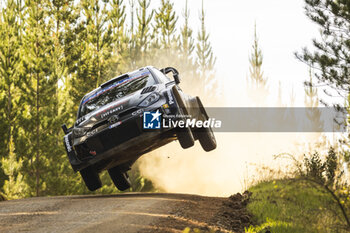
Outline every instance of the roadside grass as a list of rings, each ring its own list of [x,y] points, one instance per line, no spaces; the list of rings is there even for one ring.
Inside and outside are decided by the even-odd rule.
[[[264,233],[268,230],[274,233],[285,233],[328,232],[346,232],[342,217],[339,210],[329,194],[308,183],[305,181],[289,179],[277,180],[269,182],[262,182],[250,188],[249,191],[253,193],[247,207],[249,212],[253,215],[254,226],[251,226],[245,231],[250,233],[254,232],[259,233]]]

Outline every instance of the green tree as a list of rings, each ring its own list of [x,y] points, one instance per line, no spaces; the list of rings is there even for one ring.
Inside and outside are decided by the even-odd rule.
[[[95,81],[95,87],[98,87],[104,80],[105,75],[109,67],[109,60],[112,54],[112,50],[111,46],[115,39],[112,34],[114,29],[108,22],[110,19],[108,15],[107,3],[94,0],[81,0],[82,12],[86,19],[84,23],[85,28],[84,41],[87,51],[91,56],[89,70],[89,78]],[[115,25],[119,26],[117,23]]]
[[[212,100],[216,94],[215,92],[217,88],[217,80],[215,79],[214,68],[216,61],[216,59],[213,53],[211,44],[209,38],[209,34],[206,29],[205,24],[205,17],[204,4],[202,0],[202,8],[200,16],[201,27],[198,33],[197,38],[196,52],[197,58],[196,60],[199,74],[199,76],[193,80],[195,85],[197,86],[197,93],[195,94],[203,93],[203,90],[205,90],[205,94],[208,98],[208,100]]]
[[[21,172],[23,161],[23,159],[19,158],[18,160],[15,151],[14,144],[11,137],[9,143],[8,141],[9,148],[9,152],[7,157],[2,159],[1,164],[2,162],[2,167],[5,173],[8,177],[8,179],[4,181],[4,183],[3,187],[4,193],[8,199],[14,199],[21,198],[25,197],[28,193],[28,188],[29,188],[27,184],[24,180],[24,176]]]
[[[323,128],[323,123],[321,119],[321,114],[320,110],[317,109],[319,105],[319,101],[317,89],[313,86],[312,73],[311,69],[310,68],[309,75],[309,80],[306,86],[305,87],[305,97],[304,101],[306,109],[306,114],[309,121],[312,124],[311,127],[312,132],[322,132]]]
[[[126,7],[123,3],[123,0],[113,0],[110,4],[111,9],[109,12],[109,17],[111,28],[113,29],[112,34],[113,40],[110,46],[113,48],[112,51],[111,64],[109,65],[109,69],[107,79],[112,78],[116,73],[119,74],[126,72],[129,65],[130,59],[130,55],[129,44],[131,40],[127,35],[125,23],[126,17],[126,12],[125,14]]]
[[[151,41],[151,21],[153,17],[154,13],[154,12],[153,8],[149,14],[148,13],[151,1],[145,0],[138,0],[139,7],[137,17],[138,26],[136,34],[136,40],[135,49],[133,53],[132,52],[132,57],[135,61],[134,65],[139,66],[144,66],[146,62],[148,57],[147,56],[149,45]]]
[[[350,35],[349,37],[350,20],[349,16],[350,10],[349,0],[339,0],[335,1],[325,0],[305,0],[306,5],[305,8],[307,16],[321,28],[321,40],[314,39],[313,44],[315,49],[311,52],[306,47],[301,54],[296,54],[297,58],[313,67],[318,72],[314,75],[320,83],[324,83],[332,87],[347,91],[349,94],[350,74],[349,64],[350,58]]]
[[[174,4],[169,1],[171,0],[162,0],[160,5],[157,11],[155,11],[155,24],[153,34],[153,39],[151,45],[151,52],[152,56],[149,56],[148,62],[158,67],[164,67],[172,65],[173,66],[177,66],[178,62],[178,53],[177,44],[176,25],[178,18],[174,10]]]
[[[158,10],[155,15],[155,17],[156,27],[155,25],[156,30],[160,30],[160,35],[162,48],[166,50],[172,47],[172,46],[176,41],[176,35],[175,37],[176,29],[176,25],[178,18],[174,10],[174,4],[169,1],[171,0],[161,0],[161,4]]]
[[[23,50],[24,76],[23,80],[25,84],[22,94],[25,99],[26,106],[22,114],[23,118],[21,122],[21,126],[25,133],[27,140],[24,154],[22,154],[24,163],[24,167],[26,174],[26,181],[31,189],[31,195],[44,195],[46,187],[45,177],[48,167],[48,162],[49,158],[54,156],[52,149],[53,147],[47,145],[55,145],[56,139],[55,134],[52,134],[53,129],[52,125],[56,114],[55,109],[55,102],[53,96],[55,96],[57,87],[57,79],[52,76],[52,55],[53,41],[51,33],[52,29],[52,24],[48,22],[47,13],[47,6],[48,2],[41,0],[29,0],[25,2],[26,6],[26,18],[25,22],[27,26],[24,36]]]
[[[197,40],[196,52],[197,54],[197,61],[201,75],[205,75],[206,72],[214,69],[214,67],[216,60],[213,53],[211,44],[209,40],[209,34],[206,29],[205,24],[205,14],[203,0],[202,1],[202,8],[200,16],[201,27],[199,33],[198,31]]]
[[[84,17],[80,17],[80,22],[76,30],[78,36],[77,37],[74,43],[76,47],[75,49],[77,56],[77,60],[75,64],[75,69],[70,82],[71,88],[70,93],[73,98],[73,102],[75,107],[72,111],[76,113],[81,99],[85,94],[97,87],[104,82],[110,67],[109,67],[113,49],[111,45],[114,43],[113,32],[113,28],[109,23],[109,19],[107,7],[107,3],[94,0],[81,0],[79,8],[79,12]]]
[[[344,166],[341,164],[339,159],[343,157],[342,152],[338,152],[333,148],[331,147],[326,155],[324,161],[317,152],[314,153],[309,156],[304,156],[303,166],[299,165],[299,174],[301,179],[304,179],[324,191],[331,196],[334,202],[338,207],[342,215],[337,217],[345,224],[347,230],[350,230],[350,214],[347,208],[349,205],[349,185],[346,180],[345,175]]]
[[[19,99],[19,91],[17,87],[20,80],[20,72],[21,68],[20,53],[21,39],[18,12],[18,4],[13,0],[9,0],[4,8],[1,12],[0,21],[0,38],[1,42],[0,47],[0,112],[0,127],[2,134],[0,144],[0,160],[2,156],[3,158],[2,162],[4,163],[8,160],[10,155],[16,159],[15,151],[10,148],[13,146],[13,138],[17,136],[18,130],[16,123],[17,117],[20,111],[18,111]],[[3,184],[6,177],[3,172],[0,164],[0,188]]]
[[[190,26],[189,23],[190,11],[188,8],[188,4],[187,0],[186,1],[185,8],[182,15],[184,19],[184,24],[181,29],[180,36],[178,44],[179,44],[178,47],[180,51],[179,58],[180,62],[180,66],[182,70],[182,75],[186,77],[184,80],[185,84],[189,78],[190,79],[195,76],[196,67],[193,61],[193,54],[195,47],[193,35],[193,31]]]
[[[71,0],[10,0],[3,3],[0,18],[0,129],[3,134],[0,141],[0,186],[9,198],[17,198],[27,196],[82,194],[89,193],[78,174],[72,171],[62,143],[62,133],[60,127],[62,123],[73,124],[76,119],[76,115],[81,98],[87,93],[115,75],[143,65],[173,65],[183,72],[189,70],[195,74],[198,65],[193,63],[194,42],[189,23],[189,11],[187,6],[184,13],[185,21],[181,33],[177,33],[177,17],[170,0],[164,0],[157,12],[157,18],[153,17],[155,12],[150,6],[150,0],[138,0],[137,19],[131,14],[131,28],[126,28],[126,7],[123,0],[104,1],[92,0],[75,1]],[[202,72],[204,77],[195,81],[204,85],[213,79],[213,68],[215,61],[209,40],[209,36],[204,27],[204,9],[202,9],[203,15],[202,40],[197,47],[206,72]],[[136,165],[131,177],[135,181],[132,190],[149,191],[153,189],[152,184],[141,175]],[[117,192],[107,174],[104,172],[100,175],[104,185],[97,193]],[[167,62],[155,58],[154,54],[169,54],[173,54]],[[135,7],[135,0],[131,0],[132,14]],[[160,31],[156,34],[155,28]]]
[[[248,79],[248,93],[250,97],[254,102],[256,104],[259,106],[266,103],[266,101],[268,94],[267,79],[264,75],[262,70],[263,58],[262,52],[259,45],[259,42],[257,34],[256,25],[254,27],[254,40],[252,48],[252,52],[249,58],[250,65],[249,72],[250,73]]]

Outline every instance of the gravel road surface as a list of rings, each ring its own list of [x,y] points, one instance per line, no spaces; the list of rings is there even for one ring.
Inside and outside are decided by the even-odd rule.
[[[202,229],[204,231],[211,229],[217,232],[227,232],[232,229],[229,222],[225,218],[225,214],[227,210],[224,205],[228,203],[229,198],[206,197],[202,196],[181,194],[156,194],[134,193],[125,193],[127,194],[104,195],[70,196],[48,197],[29,198],[18,200],[4,201],[0,202],[0,232],[33,232],[37,233],[44,232],[72,232],[76,233],[115,232],[146,232],[181,232],[187,227]]]

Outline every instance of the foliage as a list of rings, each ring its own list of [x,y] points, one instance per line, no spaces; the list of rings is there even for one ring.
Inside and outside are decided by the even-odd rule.
[[[349,32],[350,20],[349,16],[350,10],[349,0],[339,0],[335,1],[325,0],[305,0],[306,5],[305,8],[307,16],[320,27],[321,37],[319,40],[315,39],[313,41],[314,51],[304,48],[302,54],[296,54],[297,58],[313,67],[317,71],[316,76],[319,82],[341,90],[349,91],[350,78],[349,60],[350,62],[350,41]]]
[[[298,232],[347,232],[341,220],[337,216],[341,214],[339,209],[330,195],[312,184],[304,180],[285,179],[266,182],[261,183],[249,189],[253,194],[247,209],[253,214],[256,225],[248,228],[245,232],[264,232],[268,230],[275,233]]]
[[[0,84],[0,128],[2,135],[0,142],[0,191],[10,199],[31,196],[81,194],[90,193],[83,183],[78,173],[73,173],[62,144],[63,133],[59,127],[64,123],[71,125],[75,122],[79,104],[82,97],[105,81],[118,75],[146,65],[152,65],[160,67],[171,66],[177,67],[185,75],[184,84],[190,86],[194,84],[192,78],[202,69],[195,63],[197,59],[194,49],[195,40],[189,25],[189,11],[186,7],[185,24],[179,32],[178,17],[171,0],[163,0],[159,9],[151,9],[150,0],[126,1],[122,0],[102,1],[82,0],[78,1],[68,0],[49,1],[45,0],[34,0],[18,1],[10,0],[3,3],[0,12]],[[132,191],[155,191],[151,181],[144,179],[136,166],[130,175],[133,182]],[[94,193],[107,193],[118,192],[112,183],[107,173],[100,174],[104,187]],[[202,50],[213,58],[213,53],[203,24],[201,29],[204,33],[205,44],[202,40],[197,42],[206,45]],[[131,4],[131,26],[126,23],[127,3]],[[208,76],[204,75],[194,81],[205,85]],[[213,76],[213,62],[210,67]]]
[[[323,130],[323,122],[321,119],[321,114],[320,110],[317,109],[319,105],[319,101],[317,89],[314,87],[312,77],[312,72],[310,68],[309,75],[309,81],[305,86],[305,99],[304,101],[306,109],[306,113],[307,117],[311,123],[310,130],[310,132],[322,132]]]
[[[192,229],[188,227],[186,227],[183,231],[183,233],[213,233],[217,232],[217,231],[213,229],[207,230],[201,230],[197,228]]]
[[[201,27],[197,35],[196,54],[197,56],[196,63],[198,67],[198,71],[199,75],[195,77],[193,81],[196,85],[192,86],[197,86],[198,92],[204,90],[207,95],[206,102],[215,101],[215,96],[217,96],[217,93],[215,93],[218,87],[217,86],[218,84],[214,74],[214,68],[216,61],[209,38],[210,34],[207,31],[205,25],[205,13],[203,0],[202,1],[202,9],[199,16],[201,24]]]
[[[254,31],[254,41],[252,47],[252,51],[249,59],[250,63],[250,67],[249,70],[250,74],[248,78],[247,77],[248,85],[248,93],[250,97],[254,102],[260,106],[261,106],[261,104],[266,102],[266,99],[268,95],[267,79],[264,75],[262,68],[263,60],[263,56],[262,52],[260,48],[257,33],[256,26],[255,24]]]
[[[158,29],[160,31],[162,47],[166,49],[171,47],[171,45],[175,40],[176,25],[178,18],[175,13],[173,7],[174,7],[173,3],[170,3],[170,0],[161,0],[161,5],[159,9],[156,13],[155,18],[156,23],[155,27],[158,33]]]
[[[24,197],[29,194],[28,193],[29,188],[24,179],[23,175],[21,174],[21,170],[23,162],[23,159],[16,160],[16,156],[14,152],[15,150],[14,145],[11,138],[9,143],[10,147],[8,158],[2,158],[2,167],[4,171],[5,174],[7,175],[8,179],[6,179],[3,186],[4,194],[8,199],[14,199]]]
[[[347,179],[345,173],[344,166],[340,163],[341,153],[336,153],[334,149],[330,148],[323,162],[322,160],[317,152],[313,153],[310,157],[304,157],[304,169],[299,169],[299,174],[301,178],[306,180],[316,185],[330,195],[335,203],[341,211],[341,215],[337,217],[346,224],[348,229],[350,230],[350,200],[349,195],[350,187]]]

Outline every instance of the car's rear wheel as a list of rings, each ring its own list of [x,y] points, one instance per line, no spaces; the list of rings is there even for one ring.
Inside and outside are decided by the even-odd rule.
[[[194,145],[194,141],[195,141],[194,137],[190,128],[179,128],[177,132],[177,138],[182,148],[185,149],[192,147]]]
[[[97,172],[91,167],[88,167],[81,170],[80,173],[85,183],[85,184],[90,191],[94,191],[102,187],[102,183],[100,178]]]
[[[217,145],[214,133],[213,132],[211,127],[207,128],[202,128],[198,130],[197,136],[200,143],[203,149],[207,152],[211,151],[215,149],[216,149]]]
[[[114,168],[108,170],[108,172],[114,184],[120,191],[124,191],[131,187],[131,183],[128,175],[127,172],[121,172],[119,168],[118,167],[114,167]]]

